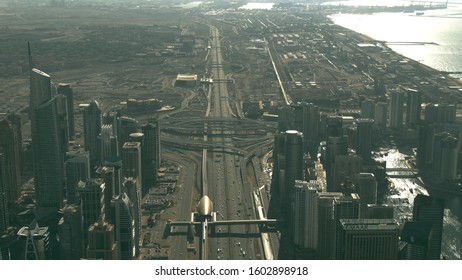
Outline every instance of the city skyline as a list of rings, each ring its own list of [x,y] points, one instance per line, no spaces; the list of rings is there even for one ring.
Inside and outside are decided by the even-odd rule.
[[[462,126],[457,105],[447,101],[456,98],[462,83],[443,73],[409,61],[372,39],[328,23],[329,10],[323,14],[308,7],[302,11],[306,17],[286,19],[276,10],[255,14],[237,9],[222,20],[211,12],[221,8],[199,7],[189,15],[175,9],[163,8],[167,14],[154,25],[143,25],[146,19],[142,15],[139,25],[123,25],[112,29],[108,25],[77,27],[90,44],[99,31],[107,43],[107,53],[89,54],[88,72],[70,57],[62,57],[61,68],[41,56],[46,40],[28,42],[28,70],[18,74],[20,87],[27,87],[27,94],[17,98],[23,106],[3,114],[0,123],[0,204],[1,259],[64,259],[253,260],[384,260],[460,258],[460,247],[449,253],[447,242],[458,242],[462,237],[453,228],[460,214],[456,199],[460,198]],[[294,4],[277,8],[294,16],[300,7]],[[170,14],[184,16],[183,24],[174,25]],[[50,8],[70,12],[57,1]],[[134,11],[117,6],[117,10],[136,15]],[[77,46],[81,40],[76,40],[67,47]]]

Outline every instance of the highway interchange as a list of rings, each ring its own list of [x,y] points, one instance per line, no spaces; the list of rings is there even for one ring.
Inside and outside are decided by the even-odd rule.
[[[162,118],[163,133],[169,136],[162,139],[162,144],[169,147],[168,157],[182,166],[181,186],[175,199],[180,206],[175,213],[167,208],[164,212],[175,217],[174,221],[191,221],[191,212],[196,211],[196,206],[200,198],[207,195],[212,201],[217,221],[230,220],[258,220],[256,207],[261,205],[255,198],[254,191],[262,186],[261,175],[261,167],[255,154],[261,155],[267,152],[272,146],[275,124],[245,119],[240,110],[233,112],[230,103],[225,76],[221,51],[221,39],[219,31],[216,27],[210,25],[210,44],[207,55],[207,70],[214,82],[203,88],[207,96],[208,105],[204,117],[186,118]],[[170,247],[168,259],[211,259],[216,260],[263,259],[273,255],[268,245],[263,249],[262,237],[267,240],[267,235],[261,233],[259,225],[249,224],[208,226],[194,226],[195,234],[193,240],[186,226],[172,226],[168,235]]]

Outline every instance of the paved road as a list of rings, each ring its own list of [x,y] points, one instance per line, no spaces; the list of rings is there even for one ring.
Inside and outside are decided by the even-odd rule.
[[[241,165],[245,166],[240,156],[228,153],[233,146],[233,144],[228,133],[232,135],[233,131],[217,131],[213,133],[220,133],[223,137],[215,137],[210,141],[215,141],[217,146],[223,147],[219,149],[214,149],[208,153],[209,157],[207,161],[208,189],[208,194],[214,204],[214,210],[218,212],[217,219],[246,219],[255,217],[250,192],[244,179],[241,174]],[[209,239],[208,255],[208,259],[255,259],[257,253],[261,255],[259,252],[255,252],[254,248],[259,236],[257,226],[251,225],[239,225],[237,226],[223,226],[217,227],[215,233],[212,232]],[[234,115],[230,108],[227,88],[227,84],[223,82],[215,82],[211,96],[211,117],[231,118]],[[218,29],[211,25],[211,42],[210,65],[214,81],[220,81],[225,79],[225,74],[223,68],[223,60],[221,52],[220,34]]]

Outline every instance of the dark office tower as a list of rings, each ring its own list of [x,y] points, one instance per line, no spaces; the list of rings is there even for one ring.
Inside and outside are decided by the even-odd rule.
[[[444,201],[445,200],[419,194],[414,198],[413,217],[413,221],[424,222],[430,222],[432,225],[432,232],[430,236],[428,251],[427,255],[427,259],[438,260],[440,259],[443,226],[444,208]]]
[[[361,214],[361,218],[370,219],[393,219],[394,217],[394,209],[393,205],[386,205],[368,204],[367,207],[366,215],[363,217]]]
[[[59,210],[61,207],[64,196],[63,193],[64,165],[63,142],[58,116],[60,113],[58,100],[52,94],[50,76],[39,70],[33,68],[30,74],[30,102],[31,130],[33,155],[34,177],[37,206],[42,207]]]
[[[122,152],[123,172],[123,177],[127,178],[131,177],[137,181],[137,186],[141,187],[141,148],[141,143],[137,142],[126,142],[123,146]]]
[[[141,182],[140,182],[142,189],[143,194],[147,193],[150,187],[155,186],[155,180],[152,180],[155,171],[151,162],[152,156],[148,161],[149,152],[147,144],[145,141],[145,137],[143,133],[133,133],[129,135],[129,142],[139,142],[141,145]],[[151,179],[151,186],[147,183]]]
[[[18,138],[20,134],[16,125],[12,122],[6,119],[0,120],[0,148],[3,154],[3,159],[2,168],[4,169],[5,175],[3,178],[5,185],[4,193],[9,204],[14,203],[18,199],[20,191],[20,154],[21,146],[19,146],[19,142]]]
[[[405,97],[404,93],[399,91],[392,91],[390,95],[391,95],[390,99],[389,116],[389,127],[392,128],[398,129],[402,128],[403,122],[404,103]]]
[[[139,255],[139,246],[138,242],[140,238],[141,224],[141,207],[142,186],[141,177],[141,144],[138,142],[126,142],[123,146],[122,156],[123,168],[123,175],[127,180],[124,182],[125,190],[129,197],[133,205],[133,218],[135,222],[134,228],[135,234],[135,255]]]
[[[334,201],[343,197],[343,193],[327,192],[318,192],[318,240],[317,259],[324,260],[333,260],[335,257],[335,233],[336,225],[334,217]]]
[[[435,131],[435,124],[424,121],[419,124],[418,129],[418,137],[417,156],[416,154],[417,162],[418,169],[422,169],[429,166],[433,160],[433,150]]]
[[[360,155],[363,160],[367,161],[371,159],[371,155],[373,143],[373,129],[374,121],[371,119],[357,119],[357,129],[356,154]]]
[[[421,110],[421,94],[420,92],[416,90],[408,89],[407,92],[406,117],[406,121],[407,127],[412,128],[416,128],[420,120]]]
[[[133,204],[130,200],[126,193],[123,193],[113,199],[114,209],[115,207],[116,220],[115,225],[116,231],[117,253],[117,259],[126,260],[132,259],[135,255],[135,234],[134,227],[135,227],[133,215]]]
[[[65,162],[66,193],[67,203],[72,204],[77,203],[76,191],[77,185],[79,181],[87,181],[90,177],[90,159],[89,154],[90,153],[86,152],[82,154],[68,154],[68,158]]]
[[[304,137],[304,152],[308,154],[308,151],[313,158],[316,154],[319,143],[318,134],[319,128],[320,116],[318,107],[311,103],[299,102],[293,106],[294,110],[294,129],[295,129],[303,133]]]
[[[439,177],[444,180],[455,180],[457,176],[458,149],[458,139],[451,136],[446,138],[442,139],[441,160],[441,165]]]
[[[375,110],[376,102],[373,100],[367,99],[363,101],[361,105],[361,118],[370,119],[374,119],[375,115]]]
[[[60,146],[61,146],[63,156],[64,158],[66,154],[69,150],[69,124],[68,120],[67,101],[65,96],[63,95],[56,95],[57,105],[58,111],[57,109],[58,129],[59,137],[61,142]]]
[[[344,135],[340,137],[328,137],[326,145],[326,155],[325,164],[327,168],[333,166],[335,159],[336,156],[341,155],[346,155],[348,152],[348,136]]]
[[[98,222],[91,225],[88,230],[88,245],[86,249],[87,259],[106,260],[116,260],[117,254],[117,245],[115,241],[115,232],[113,224],[108,223],[102,219],[99,219]]]
[[[115,167],[109,167],[105,166],[100,169],[100,176],[103,180],[104,184],[104,212],[102,216],[104,220],[113,225],[115,221],[115,215],[114,208],[111,202],[113,198],[118,192],[119,186],[116,193],[116,176]]]
[[[425,115],[425,120],[432,123],[454,123],[456,120],[456,106],[453,104],[428,104],[425,106],[424,117]]]
[[[386,127],[387,125],[387,121],[388,115],[387,110],[388,112],[388,107],[387,103],[383,102],[379,102],[375,104],[374,124],[379,127]]]
[[[113,134],[117,136],[118,134],[118,129],[119,123],[118,119],[121,117],[120,108],[115,106],[112,107],[108,110],[110,111],[105,112],[103,116],[103,124],[112,125],[113,133]]]
[[[271,198],[269,207],[268,212],[268,217],[275,218],[279,217],[282,201],[282,197],[285,175],[284,171],[285,169],[285,133],[274,134],[274,139],[273,158],[274,160],[273,164],[271,188]]]
[[[64,207],[61,211],[63,215],[58,224],[58,233],[59,239],[60,255],[61,259],[66,260],[78,260],[84,257],[84,247],[83,241],[84,233],[81,209],[79,205],[73,204],[69,204],[64,206]]]
[[[341,188],[346,179],[349,179],[356,187],[358,182],[358,176],[361,171],[361,167],[362,161],[361,157],[354,155],[340,155],[336,156],[334,164],[332,171],[332,178],[333,176],[332,184],[333,190],[336,191],[343,192],[342,188]]]
[[[84,248],[86,247],[87,241],[87,231],[89,226],[97,221],[102,213],[104,213],[104,185],[99,179],[96,179],[85,182],[79,182],[77,189],[78,196],[79,198],[82,211],[83,220],[84,238]]]
[[[454,163],[454,153],[457,158],[457,139],[453,137],[450,133],[444,132],[436,134],[434,137],[433,152],[432,170],[437,177],[441,179],[445,179],[447,177],[451,178],[447,175],[455,174],[455,170],[457,166],[457,159]],[[445,168],[451,168],[448,170],[443,170],[443,166]],[[441,177],[445,174],[445,178]]]
[[[17,139],[16,138],[17,146],[19,151],[20,163],[21,168],[22,166],[21,160],[22,161],[23,160],[22,143],[23,139],[22,138],[22,119],[20,114],[14,112],[7,115],[7,118],[10,123],[15,127]]]
[[[74,138],[75,134],[74,113],[74,100],[73,91],[70,85],[70,84],[59,83],[57,87],[57,93],[65,96],[67,104],[66,105],[67,109],[68,123],[68,130],[69,136],[70,138]]]
[[[101,132],[98,137],[99,147],[99,159],[102,165],[106,165],[106,161],[111,160],[118,157],[119,155],[118,145],[118,141],[117,137],[113,133],[113,129],[112,125],[108,125],[104,124],[101,128]]]
[[[117,136],[118,142],[119,148],[118,146],[119,152],[122,151],[122,148],[125,142],[129,142],[129,136],[130,134],[138,132],[138,128],[139,126],[138,121],[132,118],[127,117],[123,116],[118,119]]]
[[[295,249],[295,252],[302,256],[306,256],[311,259],[314,258],[314,253],[316,252],[318,243],[318,193],[320,189],[319,185],[315,182],[310,182],[295,180],[295,187],[294,212],[293,214],[294,221],[292,225],[293,229],[293,237]]]
[[[341,137],[344,135],[343,130],[343,124],[342,117],[340,116],[328,116],[327,121],[327,137]]]
[[[144,159],[142,164],[145,171],[143,176],[143,183],[147,188],[154,186],[156,183],[157,176],[157,172],[160,167],[161,161],[161,148],[160,129],[159,122],[156,120],[142,126],[142,132],[144,135],[144,140],[146,155],[143,159]]]
[[[295,180],[303,180],[303,135],[301,132],[294,130],[289,130],[285,132],[285,183],[283,187],[283,204],[287,206],[293,201],[295,186]],[[290,211],[286,214],[290,215]],[[290,207],[284,207],[286,209]]]
[[[135,255],[138,256],[140,251],[139,243],[141,236],[141,198],[142,194],[141,193],[141,189],[137,185],[137,181],[132,178],[125,179],[124,186],[127,194],[130,200],[133,204],[133,209],[134,229],[135,233],[134,237],[135,243],[134,242],[135,250]]]
[[[343,243],[341,232],[342,226],[339,220],[346,219],[359,219],[360,198],[357,193],[350,193],[352,194],[345,195],[334,200],[334,209],[335,231],[335,238],[331,241],[335,242],[335,259],[342,259],[345,253]]]
[[[0,236],[6,231],[9,226],[9,205],[7,195],[8,190],[7,187],[8,186],[7,181],[7,177],[6,158],[2,148],[0,145]]]
[[[367,214],[368,204],[377,204],[377,182],[373,173],[359,173],[358,178],[358,191],[360,198],[361,203],[360,210],[360,217],[365,218]]]
[[[113,188],[112,191],[112,196],[116,196],[123,192],[122,184],[123,182],[123,172],[122,168],[123,164],[122,163],[122,159],[118,157],[114,157],[116,158],[111,158],[105,161],[105,167],[111,168],[112,171],[114,175],[113,176],[113,183],[111,184]]]
[[[278,108],[278,130],[279,132],[283,132],[294,128],[294,108],[289,106],[285,106]]]
[[[377,220],[361,219],[340,219],[340,229],[341,243],[344,247],[341,251],[344,253],[337,259],[352,260],[396,260],[398,256],[398,246],[400,230],[399,225],[395,219],[387,220],[381,219]]]
[[[93,177],[94,172],[98,165],[102,163],[98,157],[98,151],[100,150],[98,142],[98,139],[97,139],[101,132],[102,120],[100,107],[97,101],[93,101],[86,104],[80,104],[79,107],[83,114],[84,143],[85,149],[87,151],[90,153],[90,167]]]
[[[426,222],[406,221],[403,226],[401,234],[401,241],[405,242],[406,244],[401,255],[401,259],[408,260],[423,260],[427,259],[428,244],[431,237],[432,222]]]

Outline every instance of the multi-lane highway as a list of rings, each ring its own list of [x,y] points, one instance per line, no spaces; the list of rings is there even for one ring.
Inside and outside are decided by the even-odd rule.
[[[255,211],[250,191],[241,174],[241,165],[245,168],[245,163],[242,156],[230,152],[234,151],[232,138],[234,131],[230,130],[215,130],[211,134],[220,134],[221,137],[209,137],[210,141],[214,141],[215,146],[220,148],[208,149],[206,166],[208,187],[207,194],[212,200],[214,204],[214,209],[217,213],[217,220],[255,219]],[[208,243],[207,259],[261,259],[260,244],[258,226],[254,225],[222,225],[216,227],[214,232],[210,232]],[[210,100],[210,118],[232,118],[233,114],[228,101],[229,99],[226,82],[214,82]],[[225,81],[225,77],[219,30],[215,26],[210,26],[211,38],[209,61],[214,81]]]

